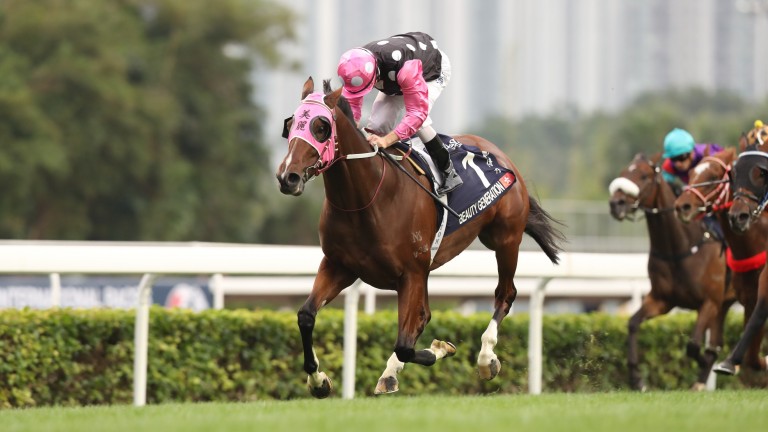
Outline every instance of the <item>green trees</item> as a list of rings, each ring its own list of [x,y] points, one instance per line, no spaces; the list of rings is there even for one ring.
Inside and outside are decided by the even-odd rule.
[[[0,238],[37,239],[202,241],[317,244],[317,219],[323,197],[321,183],[315,181],[300,199],[283,198],[276,190],[266,139],[278,139],[279,125],[263,125],[263,107],[255,106],[249,75],[256,69],[280,64],[279,42],[292,39],[296,17],[270,0],[67,0],[4,0],[0,4]],[[543,198],[605,199],[607,184],[636,151],[658,152],[665,132],[675,126],[688,128],[698,140],[735,146],[740,132],[749,128],[755,118],[768,117],[768,101],[754,106],[731,94],[690,90],[644,95],[621,112],[586,114],[567,109],[546,117],[531,116],[515,120],[494,118],[474,127],[474,132],[493,140],[514,159],[534,193]]]
[[[755,119],[768,117],[768,99],[761,104],[751,104],[732,94],[725,92],[708,93],[697,88],[642,95],[629,106],[615,114],[599,113],[585,115],[572,110],[565,110],[548,117],[531,116],[517,120],[494,118],[477,127],[475,132],[490,138],[509,154],[521,170],[532,189],[544,198],[561,198],[606,200],[607,196],[607,185],[631,159],[636,152],[643,152],[649,155],[661,151],[664,135],[675,126],[688,129],[698,142],[711,142],[726,146],[736,146],[741,133],[750,129]]]
[[[178,0],[42,1],[9,0],[0,4],[0,180],[0,238],[26,238],[116,240],[190,240],[253,241],[266,211],[260,182],[271,171],[248,78],[253,56],[273,65],[279,61],[277,42],[292,37],[292,14],[266,0],[220,0],[215,2]],[[226,56],[226,46],[248,49],[245,57]]]

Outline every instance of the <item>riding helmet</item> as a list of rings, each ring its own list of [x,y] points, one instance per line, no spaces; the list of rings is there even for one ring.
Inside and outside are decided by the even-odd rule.
[[[354,98],[364,96],[372,89],[376,79],[376,60],[371,52],[363,48],[354,48],[345,52],[340,58],[337,71],[344,83],[342,93],[345,98]]]
[[[693,136],[685,130],[678,128],[676,128],[667,134],[664,140],[664,151],[663,158],[672,158],[690,152],[694,149],[695,143]]]

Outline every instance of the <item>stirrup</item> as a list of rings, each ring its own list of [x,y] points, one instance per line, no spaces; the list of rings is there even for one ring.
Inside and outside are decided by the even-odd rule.
[[[442,186],[437,189],[438,195],[444,195],[454,190],[463,185],[463,181],[454,168],[452,162],[449,158],[449,165],[443,172],[444,176],[444,180]]]

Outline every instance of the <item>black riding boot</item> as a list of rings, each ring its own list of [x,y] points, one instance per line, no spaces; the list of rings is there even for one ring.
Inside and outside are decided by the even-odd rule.
[[[443,172],[444,178],[442,186],[438,188],[437,193],[440,195],[444,195],[454,190],[462,185],[463,181],[454,168],[448,151],[443,145],[439,136],[435,136],[433,139],[425,143],[425,147],[438,168]]]

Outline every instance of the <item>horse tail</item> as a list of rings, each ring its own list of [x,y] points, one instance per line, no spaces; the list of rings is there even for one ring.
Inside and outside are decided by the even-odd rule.
[[[529,195],[530,210],[524,232],[533,238],[554,265],[559,263],[559,254],[562,250],[561,243],[566,240],[564,234],[555,227],[555,224],[563,226],[563,223],[555,219],[546,211],[542,208],[535,198]]]

